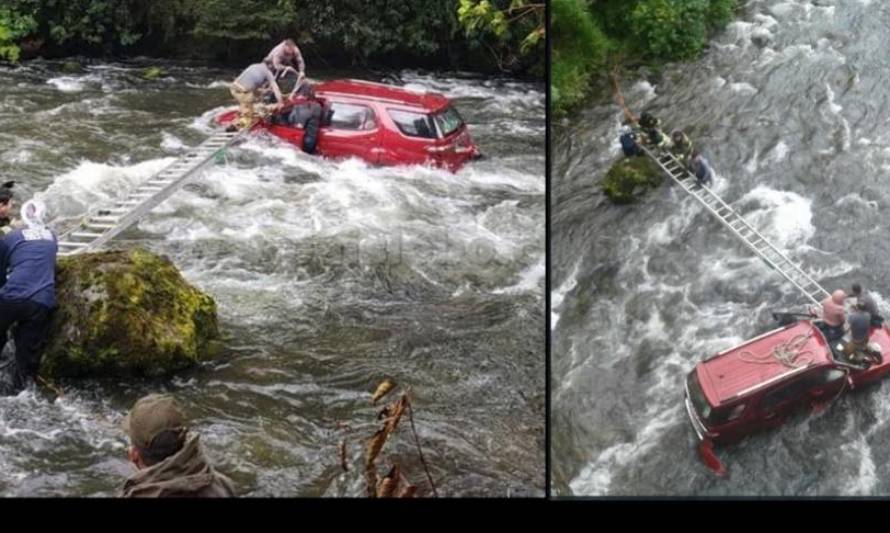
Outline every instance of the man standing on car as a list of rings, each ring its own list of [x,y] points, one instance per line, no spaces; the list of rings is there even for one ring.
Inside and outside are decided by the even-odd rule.
[[[276,79],[286,76],[288,71],[294,72],[297,77],[296,84],[298,86],[305,76],[305,64],[300,50],[292,39],[286,39],[273,48],[264,60],[265,65],[275,74]]]
[[[874,354],[868,345],[871,326],[871,315],[862,303],[857,303],[855,309],[849,316],[847,320],[850,328],[851,341],[845,345],[843,351],[844,355],[854,362],[859,362],[865,358],[870,358],[876,361],[880,359],[880,354]]]
[[[852,296],[856,297],[857,304],[863,306],[864,310],[868,312],[871,316],[871,322],[875,327],[879,327],[883,324],[883,319],[878,312],[877,304],[872,296],[867,292],[863,290],[860,284],[854,283],[852,286]]]

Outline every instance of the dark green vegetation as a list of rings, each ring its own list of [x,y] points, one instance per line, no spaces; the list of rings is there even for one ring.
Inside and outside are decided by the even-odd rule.
[[[542,75],[544,62],[544,5],[522,0],[333,0],[318,2],[295,0],[63,0],[3,0],[0,9],[0,59],[16,62],[20,57],[84,55],[99,56],[147,56],[225,61],[240,64],[263,57],[271,47],[285,37],[295,38],[310,67],[383,64],[391,68],[418,66],[491,70]]]
[[[610,70],[641,62],[650,63],[694,58],[704,49],[710,34],[723,28],[732,18],[737,4],[736,0],[551,0],[552,47],[552,99],[554,111],[558,114],[579,103],[588,92],[592,81],[598,77],[605,77]]]
[[[212,298],[189,285],[169,261],[140,249],[77,255],[59,260],[57,272],[57,296],[59,304],[49,337],[51,341],[43,357],[40,373],[48,377],[67,376],[109,376],[125,374],[161,375],[185,368],[212,356],[215,350],[214,339],[218,336],[216,306]]]
[[[649,157],[623,157],[611,167],[603,181],[603,188],[605,195],[616,204],[626,204],[634,202],[644,193],[651,188],[659,187],[663,180],[663,176],[659,168]]]

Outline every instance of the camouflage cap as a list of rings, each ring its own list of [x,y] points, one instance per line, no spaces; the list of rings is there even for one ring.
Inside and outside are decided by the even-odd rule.
[[[153,441],[161,434],[168,431],[181,432],[185,429],[185,418],[175,399],[171,395],[151,394],[137,401],[123,422],[123,427],[129,435],[132,444],[143,449],[148,449],[152,447]]]

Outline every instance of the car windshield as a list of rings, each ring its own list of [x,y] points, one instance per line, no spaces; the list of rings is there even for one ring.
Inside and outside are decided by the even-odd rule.
[[[696,412],[702,420],[708,420],[712,413],[712,408],[705,397],[698,380],[697,376],[697,372],[694,370],[689,373],[687,380],[687,387],[691,401]]]
[[[458,111],[450,106],[442,112],[433,116],[443,136],[447,137],[448,136],[460,128],[464,123]]]

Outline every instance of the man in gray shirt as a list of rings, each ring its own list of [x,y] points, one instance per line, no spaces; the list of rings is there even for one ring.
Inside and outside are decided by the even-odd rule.
[[[230,92],[239,104],[240,117],[238,125],[242,128],[252,125],[257,116],[256,102],[261,100],[263,93],[268,86],[274,93],[279,108],[283,102],[283,97],[273,74],[265,64],[258,63],[248,66],[231,85]],[[265,114],[265,110],[261,109],[259,115]]]
[[[867,312],[871,315],[871,324],[876,327],[880,327],[883,322],[883,319],[880,315],[875,301],[869,293],[863,290],[860,284],[854,283],[852,286],[852,296],[855,296],[857,300],[857,305]]]
[[[860,300],[856,305],[855,309],[849,316],[847,320],[850,328],[850,333],[851,341],[844,346],[843,352],[851,361],[856,363],[863,362],[880,363],[882,354],[873,352],[868,342],[870,334],[872,317]]]

